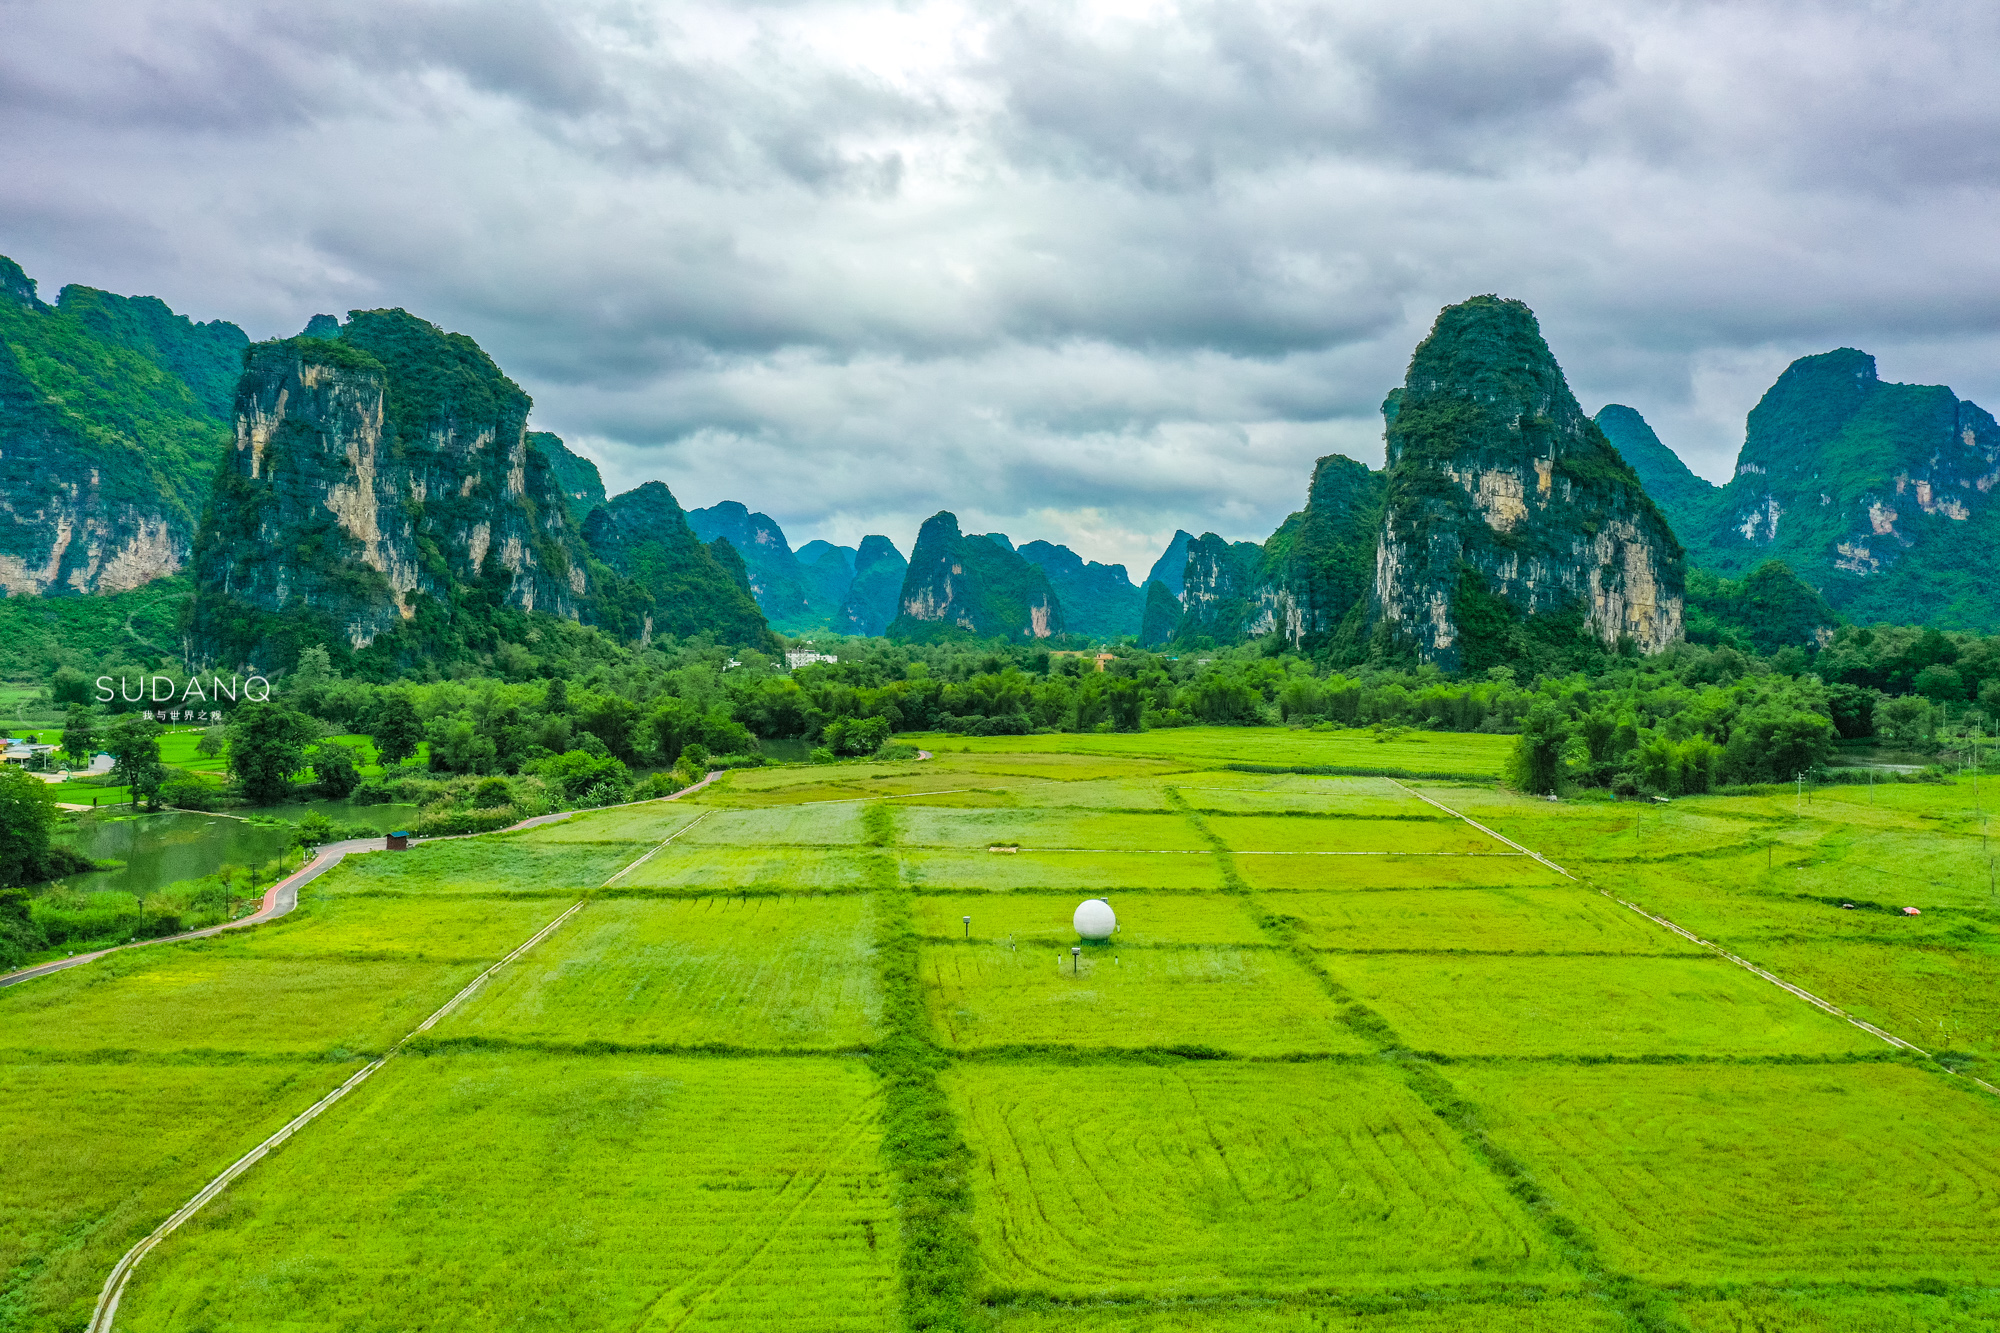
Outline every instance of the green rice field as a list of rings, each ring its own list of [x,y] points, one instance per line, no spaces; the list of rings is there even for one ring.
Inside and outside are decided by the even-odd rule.
[[[122,1293],[117,1330],[978,1330],[990,1333],[1873,1333],[2000,1328],[2000,907],[1970,786],[1936,783],[1686,798],[1668,805],[1523,799],[1498,787],[1506,736],[1194,728],[1129,735],[918,738],[933,759],[743,769],[686,798],[592,812],[534,829],[353,856],[305,888],[291,916],[209,940],[142,947],[0,990],[0,1330],[83,1330],[116,1260],[228,1165],[374,1059],[384,1063],[150,1250]],[[1118,914],[1110,940],[1079,941],[1071,913],[1098,896]]]

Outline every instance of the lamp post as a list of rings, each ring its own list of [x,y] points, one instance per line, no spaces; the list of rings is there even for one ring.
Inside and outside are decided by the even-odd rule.
[[[1071,950],[1073,966],[1073,975],[1079,975],[1080,963],[1080,946],[1072,946]]]
[[[962,917],[965,929],[965,938],[969,941],[969,931],[970,917],[967,915]]]

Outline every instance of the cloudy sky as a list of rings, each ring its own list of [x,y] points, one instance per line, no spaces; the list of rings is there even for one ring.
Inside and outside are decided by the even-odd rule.
[[[0,0],[0,248],[43,282],[159,295],[184,313],[239,322],[254,338],[294,333],[312,313],[396,304],[476,338],[536,397],[536,422],[598,461],[614,491],[659,477],[690,507],[735,498],[775,516],[795,542],[885,532],[906,550],[923,516],[951,507],[968,528],[1051,539],[1142,572],[1177,526],[1259,541],[1301,500],[1313,458],[1332,451],[1380,464],[1379,404],[1441,305],[1487,291],[1529,301],[1584,406],[1634,405],[1699,473],[1727,476],[1749,407],[1791,358],[1845,344],[1875,352],[1886,378],[1939,383],[2000,409],[2000,5],[1966,2],[1213,3],[526,3]]]

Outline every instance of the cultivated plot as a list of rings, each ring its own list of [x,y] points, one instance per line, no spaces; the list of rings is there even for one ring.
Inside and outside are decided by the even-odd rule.
[[[537,829],[524,834],[440,840],[419,844],[404,852],[381,852],[347,858],[313,884],[318,893],[401,893],[431,896],[461,893],[488,895],[512,893],[566,894],[596,887],[614,872],[651,849],[658,841],[563,843],[533,840]]]
[[[1239,815],[1270,815],[1291,812],[1376,817],[1439,818],[1441,814],[1386,778],[1334,778],[1206,773],[1173,784],[1175,790],[1191,806],[1204,813]]]
[[[1095,945],[1081,959],[1062,946],[972,944],[926,946],[921,953],[920,972],[940,1040],[960,1049],[1045,1045],[1095,1048],[1204,1047],[1246,1055],[1364,1051],[1368,1047],[1349,1029],[1321,982],[1282,951],[1267,947],[1131,948]]]
[[[211,1052],[327,1054],[378,1053],[408,1033],[488,965],[483,961],[434,962],[245,957],[226,947],[191,943],[115,953],[93,963],[0,991],[0,1044],[21,1052]]]
[[[1701,947],[1596,893],[1578,886],[1463,889],[1415,889],[1399,893],[1361,894],[1350,892],[1270,892],[1259,900],[1268,911],[1292,919],[1304,940],[1320,949],[1371,951],[1658,954],[1673,952],[1708,957]]]
[[[1327,971],[1376,1012],[1414,1049],[1451,1056],[1825,1055],[1889,1050],[1880,1040],[1721,958],[1600,957],[1555,955],[1514,957],[1322,954]]]
[[[390,897],[338,894],[304,900],[294,913],[258,926],[224,933],[202,947],[242,957],[430,962],[493,961],[505,955],[566,909],[568,902],[560,898]]]
[[[1287,816],[1207,815],[1208,829],[1234,851],[1247,854],[1269,853],[1293,856],[1352,853],[1435,854],[1513,854],[1513,850],[1459,820],[1412,813],[1409,818],[1345,818],[1338,816],[1300,815]],[[1430,809],[1411,802],[1418,811]]]
[[[1528,856],[1502,852],[1480,854],[1329,856],[1244,855],[1232,858],[1236,874],[1251,888],[1269,890],[1326,890],[1357,891],[1499,886],[1556,885],[1572,883]]]
[[[721,894],[743,891],[773,893],[850,891],[887,885],[895,881],[894,857],[857,848],[764,847],[676,842],[616,881],[617,892],[665,891],[678,893]]]
[[[1319,1062],[1299,1065],[1179,1063],[1162,1066],[1071,1066],[963,1065],[944,1078],[974,1155],[975,1226],[987,1286],[1000,1293],[1030,1290],[1063,1297],[1186,1296],[1242,1290],[1270,1293],[1336,1286],[1354,1291],[1435,1283],[1564,1282],[1571,1276],[1518,1204],[1395,1075],[1378,1067]]]
[[[1219,859],[1208,851],[1171,851],[1154,853],[1019,851],[1004,849],[995,851],[935,852],[903,850],[897,854],[903,883],[923,890],[972,889],[991,891],[1029,889],[1073,891],[1090,895],[1126,890],[1215,890],[1225,886]]]
[[[1337,1302],[1290,1304],[1269,1296],[1178,1299],[1156,1305],[1144,1302],[1052,1305],[1046,1302],[998,1310],[994,1323],[1004,1333],[1629,1333],[1632,1324],[1607,1297],[1522,1295],[1479,1300],[1477,1292],[1412,1298],[1387,1311],[1349,1308]],[[1743,1333],[1739,1326],[1730,1326],[1730,1333]]]
[[[919,895],[912,906],[919,932],[934,939],[1045,945],[1066,947],[1077,942],[1072,918],[1080,897],[1074,894],[972,892]],[[1122,947],[1266,943],[1266,937],[1242,898],[1232,895],[1140,893],[1110,899],[1119,921],[1115,942]]]
[[[676,843],[699,844],[788,845],[829,846],[858,843],[862,840],[861,818],[866,802],[850,802],[800,806],[782,806],[754,809],[724,809],[710,813],[678,838]]]
[[[1682,1298],[1676,1306],[1693,1333],[1928,1333],[1932,1330],[1983,1331],[2000,1326],[2000,1293],[1974,1288],[1938,1295],[1912,1291],[1873,1294],[1855,1290],[1753,1290],[1724,1298],[1705,1300]]]
[[[1133,758],[1192,768],[1218,768],[1237,763],[1291,769],[1330,768],[1363,772],[1439,774],[1492,781],[1501,775],[1513,738],[1489,734],[1406,732],[1392,738],[1361,730],[1317,732],[1275,728],[1198,727],[1131,734],[1092,734],[978,738],[939,736],[915,741],[943,757],[963,754],[1025,756],[1033,754],[1078,761],[1088,756],[1128,760],[1125,765],[1109,765],[1110,771],[1129,767]]]
[[[122,1253],[200,1188],[222,1166],[239,1156],[354,1072],[357,1064],[256,1062],[227,1065],[76,1062],[51,1065],[0,1065],[0,1274],[0,1325],[10,1328],[82,1328],[107,1273]]]
[[[1186,819],[1176,814],[1116,813],[1055,808],[978,810],[944,810],[922,807],[899,809],[899,843],[905,847],[985,848],[994,845],[1016,845],[1028,850],[1093,851],[1207,851],[1210,845]]]
[[[434,1031],[439,1040],[470,1036],[532,1042],[678,1046],[711,1044],[768,1049],[828,1049],[861,1045],[875,1036],[880,1012],[874,968],[874,917],[866,894],[825,897],[601,901],[592,903],[531,952],[492,979],[479,994]]]
[[[313,1128],[313,1138],[272,1157],[162,1246],[138,1272],[119,1321],[126,1330],[406,1328],[417,1309],[430,1326],[457,1329],[709,1329],[882,1330],[895,1312],[898,1227],[879,1153],[878,1095],[865,1068],[855,1059],[727,1060],[622,1056],[576,1059],[513,1053],[399,1058]]]
[[[1976,1050],[1990,1058],[2000,1052],[2000,961],[1988,943],[1984,949],[1795,940],[1752,943],[1745,948],[1753,960],[1826,999],[1837,996],[1840,1007],[1935,1052]]]
[[[585,812],[514,835],[532,844],[559,844],[577,842],[658,842],[695,821],[704,812],[684,802],[663,800],[627,807]]]
[[[1495,1140],[1520,1158],[1562,1211],[1585,1226],[1608,1265],[1653,1281],[1675,1283],[1790,1281],[1912,1284],[1922,1279],[1992,1285],[2000,1281],[2000,1165],[1992,1151],[2000,1112],[1989,1098],[1905,1065],[1842,1064],[1826,1066],[1557,1066],[1453,1069],[1452,1082],[1481,1106]]]

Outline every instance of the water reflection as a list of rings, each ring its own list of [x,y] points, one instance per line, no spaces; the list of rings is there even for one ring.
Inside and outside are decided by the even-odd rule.
[[[117,860],[126,863],[121,869],[65,879],[67,886],[86,892],[150,893],[173,883],[212,875],[224,864],[257,868],[274,864],[282,851],[295,866],[299,853],[291,849],[291,828],[264,826],[217,815],[165,812],[156,814],[118,815],[98,814],[81,818],[64,839],[70,847],[96,860]],[[268,815],[296,823],[308,809],[320,810],[338,825],[366,825],[382,833],[409,825],[418,808],[412,805],[353,806],[338,802],[313,802],[231,812],[244,815]]]

